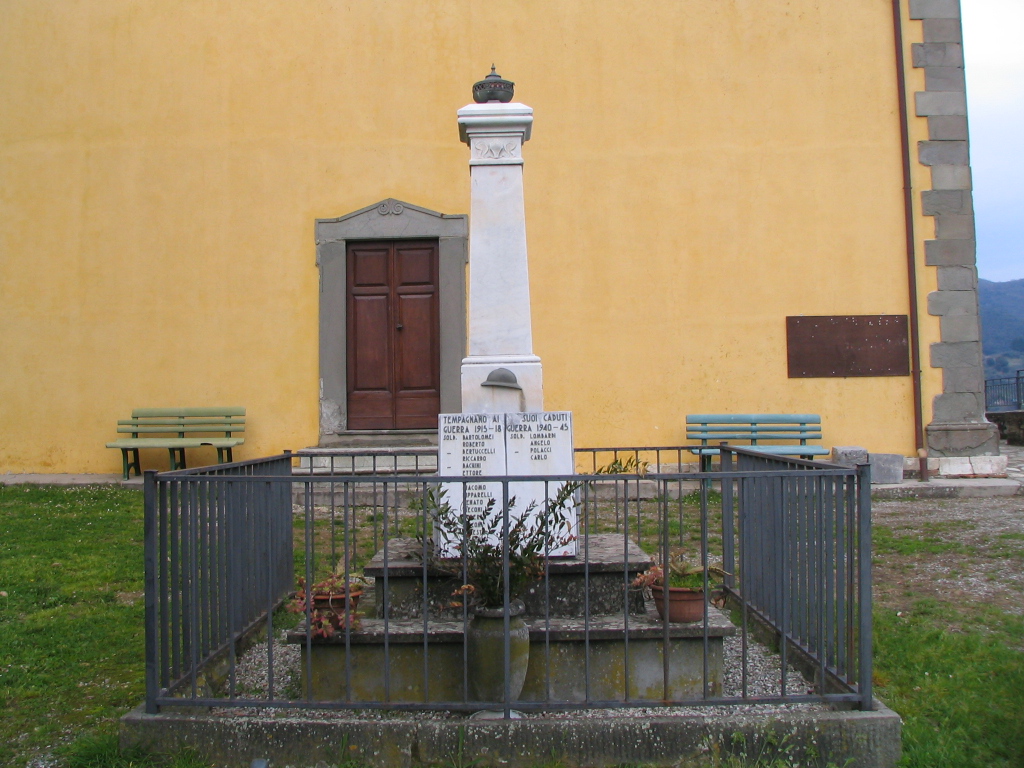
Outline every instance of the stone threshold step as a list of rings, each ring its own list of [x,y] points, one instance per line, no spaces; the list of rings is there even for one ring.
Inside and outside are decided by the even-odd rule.
[[[396,448],[409,447],[432,446],[436,449],[438,443],[437,432],[436,428],[417,430],[371,430],[349,431],[321,436],[318,449],[331,448],[388,447]]]

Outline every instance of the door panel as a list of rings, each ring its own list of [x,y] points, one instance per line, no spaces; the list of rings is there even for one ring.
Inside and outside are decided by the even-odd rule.
[[[368,296],[356,295],[352,297],[353,304],[352,321],[354,342],[352,360],[354,390],[386,390],[390,389],[391,373],[390,336],[388,332],[390,321],[389,296]]]
[[[348,247],[348,429],[407,429],[436,427],[440,401],[439,392],[440,372],[438,262],[437,241],[394,241],[382,243],[351,243]]]
[[[431,340],[423,330],[430,328],[433,318],[433,297],[429,295],[399,295],[399,316],[402,329],[398,336],[397,375],[399,392],[411,390],[428,390],[433,388],[437,378],[436,371],[437,358],[432,347]]]

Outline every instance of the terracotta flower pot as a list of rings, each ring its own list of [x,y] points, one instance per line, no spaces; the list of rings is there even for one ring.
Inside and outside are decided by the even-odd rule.
[[[677,623],[688,623],[702,620],[704,615],[704,591],[685,588],[669,587],[669,621]],[[652,594],[659,617],[664,618],[664,603],[663,586],[655,585],[651,587]]]
[[[345,618],[355,612],[362,594],[362,589],[353,589],[348,592],[347,599],[345,590],[331,593],[313,593],[313,609],[324,613],[336,630],[345,627]]]

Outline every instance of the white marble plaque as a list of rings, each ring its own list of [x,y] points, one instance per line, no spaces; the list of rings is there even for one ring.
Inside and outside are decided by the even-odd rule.
[[[505,413],[506,453],[507,474],[511,476],[538,475],[573,475],[575,471],[571,412]],[[564,485],[562,482],[516,482],[510,484],[509,494],[517,499],[515,508],[520,514],[534,504],[533,516],[539,518],[548,502],[553,502]],[[553,556],[575,556],[577,549],[577,512],[575,498],[570,498],[566,507],[567,525],[553,537],[549,554]]]
[[[533,413],[466,414],[440,414],[439,419],[439,474],[449,477],[548,475],[571,475],[575,472],[573,449],[571,412],[537,412]],[[503,499],[502,483],[498,482],[443,483],[444,501],[451,509],[450,520],[461,520],[464,512],[477,524],[490,503],[494,501],[493,514],[500,515]],[[525,482],[509,483],[509,497],[517,499],[510,512],[510,523],[514,523],[533,505],[531,517],[539,521],[548,501],[556,499],[563,483]],[[553,534],[549,552],[550,556],[572,556],[576,554],[577,514],[576,499],[571,498],[566,507],[566,524]],[[442,557],[459,556],[457,545],[463,532],[437,521],[435,542]],[[473,535],[484,535],[476,525]]]
[[[439,414],[439,475],[452,477],[501,476],[506,474],[506,451],[503,414]],[[456,519],[462,519],[463,507],[471,519],[478,518],[493,497],[499,506],[502,498],[502,487],[501,483],[443,483],[444,501],[449,505]],[[462,531],[450,530],[438,520],[436,541],[441,557],[457,557],[459,553],[457,547]]]

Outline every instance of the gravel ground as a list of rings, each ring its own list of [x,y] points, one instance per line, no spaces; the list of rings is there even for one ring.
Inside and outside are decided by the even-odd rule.
[[[1024,496],[965,499],[875,502],[873,506],[873,525],[890,530],[894,541],[890,544],[876,533],[877,546],[874,562],[875,605],[900,611],[909,610],[914,602],[924,597],[959,605],[992,606],[1017,615],[1024,615]]]

